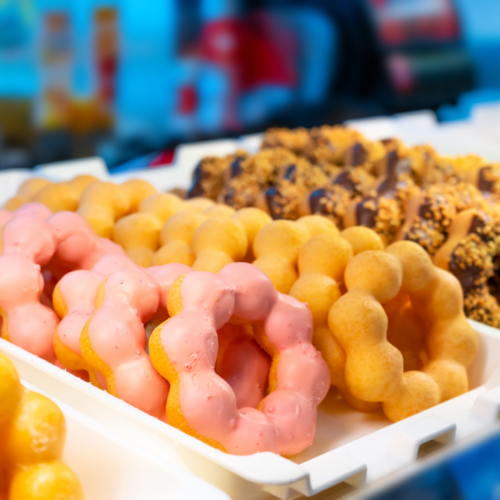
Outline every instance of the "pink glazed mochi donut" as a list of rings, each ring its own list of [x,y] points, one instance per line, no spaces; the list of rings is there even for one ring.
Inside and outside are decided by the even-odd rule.
[[[53,295],[53,305],[56,313],[61,320],[54,334],[54,347],[56,356],[60,364],[66,369],[83,378],[88,378],[93,385],[102,388],[104,384],[99,381],[97,374],[85,360],[82,355],[80,347],[80,341],[81,333],[86,323],[95,311],[95,300],[98,287],[106,276],[121,269],[137,269],[138,267],[131,259],[124,254],[109,254],[104,256],[93,266],[92,270],[76,270],[65,275],[56,285]],[[82,373],[87,371],[87,377]]]
[[[44,287],[44,280],[41,272],[42,267],[52,261],[56,261],[69,268],[89,269],[99,258],[108,253],[124,253],[119,246],[96,236],[86,221],[73,212],[60,212],[50,216],[44,220],[41,211],[34,215],[15,215],[0,229],[0,311],[2,327],[1,337],[50,362],[56,362],[53,344],[53,335],[58,323],[58,317],[52,309],[40,302]]]
[[[329,389],[330,379],[328,368],[320,353],[312,345],[313,320],[307,305],[289,296],[278,293],[265,273],[248,263],[233,263],[224,267],[219,274],[204,272],[193,272],[179,277],[173,285],[168,298],[168,310],[171,318],[155,329],[150,340],[150,352],[153,365],[172,384],[166,408],[170,424],[220,450],[239,455],[268,451],[286,455],[295,455],[312,444],[316,426],[317,408]],[[269,395],[260,402],[258,409],[250,407],[238,407],[236,396],[230,385],[217,374],[215,369],[218,351],[218,332],[227,322],[252,324],[255,339],[273,360],[269,374]]]
[[[95,294],[95,310],[83,327],[80,335],[74,330],[71,349],[78,350],[74,345],[79,335],[80,354],[91,377],[94,373],[99,385],[110,394],[155,417],[166,421],[166,403],[169,389],[169,385],[154,368],[146,352],[147,338],[144,324],[151,319],[161,306],[166,309],[168,293],[173,283],[178,276],[190,271],[190,267],[180,264],[171,264],[146,270],[140,268],[134,264],[132,268],[115,271],[101,281]],[[85,292],[81,298],[88,308],[82,313],[90,314],[89,300]],[[92,288],[96,284],[92,280]],[[78,318],[79,325],[83,322]]]
[[[12,212],[8,211],[4,209],[0,209],[0,227],[13,218],[20,216],[33,216],[41,220],[48,218],[53,213],[45,205],[38,203],[27,203],[18,209]]]

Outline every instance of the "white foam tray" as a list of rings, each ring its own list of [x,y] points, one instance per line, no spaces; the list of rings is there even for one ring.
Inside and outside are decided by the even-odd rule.
[[[287,500],[301,496],[311,496],[342,483],[354,489],[375,483],[419,461],[419,450],[438,443],[446,447],[497,426],[500,410],[500,331],[475,322],[470,322],[480,335],[480,350],[469,370],[471,389],[468,393],[393,425],[381,413],[365,414],[355,412],[338,400],[328,396],[320,408],[314,445],[290,460],[269,452],[246,456],[234,456],[223,453],[149,416],[121,401],[1,339],[0,348],[14,363],[23,379],[106,426],[151,453],[183,467],[228,493],[234,499],[269,499],[273,495]]]
[[[63,459],[77,475],[82,485],[86,500],[135,500],[139,499],[158,500],[180,500],[200,498],[214,500],[229,500],[226,494],[175,465],[170,463],[139,447],[113,431],[57,399],[47,392],[34,385],[22,380],[23,385],[28,389],[48,396],[58,405],[65,417],[67,433]]]

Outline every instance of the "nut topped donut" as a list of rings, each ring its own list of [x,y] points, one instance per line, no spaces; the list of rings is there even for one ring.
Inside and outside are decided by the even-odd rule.
[[[349,227],[358,225],[365,226],[374,230],[381,235],[386,242],[390,243],[403,222],[407,200],[419,190],[408,172],[408,164],[399,157],[398,153],[395,149],[386,155],[386,174],[370,192],[360,199],[354,199],[347,208],[344,218],[344,226]]]
[[[306,305],[289,296],[278,293],[266,275],[251,264],[235,263],[227,266],[218,274],[203,272],[193,272],[181,277],[174,283],[168,298],[169,320],[155,329],[150,341],[151,358],[155,367],[172,385],[167,404],[167,416],[170,424],[223,451],[240,455],[266,451],[287,455],[296,455],[312,443],[315,431],[317,408],[327,393],[330,383],[328,368],[321,355],[312,345],[312,316]],[[259,409],[248,407],[238,408],[233,390],[215,371],[218,348],[217,331],[229,322],[249,322],[253,327],[255,339],[273,359],[269,377],[269,395],[260,402]]]
[[[307,150],[307,155],[311,162],[320,166],[327,172],[335,172],[337,166],[363,166],[368,171],[372,170],[374,164],[384,156],[385,152],[384,146],[378,141],[370,142],[359,132],[353,129],[346,127],[338,126],[324,126],[312,129],[310,133],[311,140],[309,142]]]
[[[446,240],[452,219],[460,212],[469,208],[486,208],[487,203],[478,190],[471,184],[462,183],[457,186],[441,185],[432,185],[411,198],[407,205],[405,221],[403,225],[396,235],[396,240],[404,240],[414,241],[426,249],[430,255],[434,255]]]
[[[272,219],[287,219],[296,220],[300,215],[300,206],[305,195],[309,192],[326,184],[328,180],[328,178],[320,167],[311,164],[302,158],[297,158],[293,163],[288,165],[282,169],[274,186],[270,187],[262,193],[257,202],[257,206],[271,215]]]
[[[300,210],[303,215],[310,214],[318,214],[330,217],[338,227],[343,228],[343,218],[346,212],[346,208],[353,199],[359,196],[366,194],[374,183],[375,178],[371,175],[362,167],[352,167],[344,170],[325,186],[315,190],[308,194],[302,202]]]
[[[289,150],[297,154],[304,154],[309,144],[310,138],[310,134],[307,129],[300,127],[295,129],[279,128],[272,128],[265,131],[261,147],[261,149],[265,149],[281,147]]]
[[[242,151],[236,154],[222,158],[216,157],[206,157],[201,160],[196,167],[193,173],[193,177],[192,184],[187,193],[187,198],[201,197],[205,197],[215,201],[224,186],[226,171],[232,168],[232,165],[245,157],[246,153]]]
[[[296,155],[287,149],[281,148],[263,149],[252,156],[239,157],[233,162],[231,167],[228,171],[226,184],[219,197],[219,201],[223,202],[236,209],[240,209],[245,207],[256,206],[260,197],[262,196],[262,192],[273,186],[281,172],[286,172],[288,168],[296,163],[297,159]]]
[[[462,212],[456,216],[451,225],[449,238],[434,257],[434,263],[438,266],[449,271],[459,280],[463,290],[465,311],[468,317],[475,320],[498,328],[500,324],[500,307],[497,300],[490,291],[490,286],[498,283],[496,264],[500,250],[500,221],[495,213],[471,209]]]

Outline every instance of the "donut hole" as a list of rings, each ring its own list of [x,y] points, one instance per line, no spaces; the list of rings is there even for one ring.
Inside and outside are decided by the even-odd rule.
[[[68,273],[74,270],[74,268],[59,261],[55,258],[52,258],[46,265],[42,267],[41,272],[44,282],[43,292],[41,300],[43,304],[42,298],[47,301],[48,300],[52,304],[52,298],[54,290],[58,282]],[[52,305],[48,306],[52,309]]]
[[[408,294],[403,293],[399,293],[395,298],[383,305],[388,318],[387,340],[400,351],[403,357],[404,365],[404,371],[420,370],[430,358],[425,348],[425,340],[427,333],[426,327],[417,313],[412,303]]]
[[[248,322],[232,321],[227,323],[217,331],[219,345],[215,369],[216,373],[230,385],[236,397],[236,403],[238,408],[250,407],[257,408],[268,392],[269,376],[271,365],[271,358],[259,345],[253,337],[253,326]]]

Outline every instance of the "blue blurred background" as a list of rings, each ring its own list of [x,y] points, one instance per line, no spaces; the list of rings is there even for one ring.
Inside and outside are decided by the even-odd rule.
[[[383,491],[377,495],[369,496],[370,500],[500,500],[500,435],[497,434],[489,439],[472,446],[464,451],[456,452],[451,457],[424,471]]]
[[[0,0],[0,168],[30,167],[40,163],[101,154],[110,168],[150,151],[167,150],[161,161],[168,161],[170,148],[181,142],[241,134],[261,130],[269,126],[309,126],[338,123],[346,119],[426,108],[447,110],[463,92],[474,90],[498,97],[500,86],[500,1],[494,0],[59,0]]]

